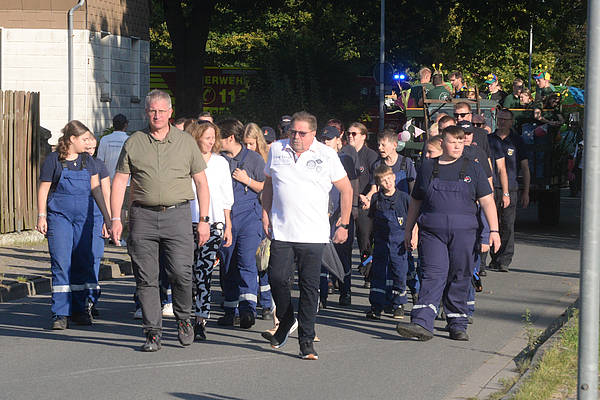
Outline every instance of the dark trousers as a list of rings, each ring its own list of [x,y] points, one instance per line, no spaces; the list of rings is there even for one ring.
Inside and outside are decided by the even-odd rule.
[[[501,241],[501,246],[498,252],[494,253],[490,251],[491,261],[490,265],[497,266],[501,265],[508,267],[512,261],[514,253],[514,226],[516,214],[517,198],[517,191],[510,190],[510,205],[506,208],[502,208],[502,189],[498,190],[495,190],[494,195],[498,213],[499,229],[499,233]]]
[[[312,342],[315,335],[314,327],[319,297],[319,284],[322,254],[325,244],[319,243],[298,243],[273,240],[271,243],[270,252],[269,270],[271,290],[276,307],[276,314],[282,327],[291,326],[294,319],[294,311],[291,299],[291,288],[293,281],[294,266],[296,261],[298,266],[299,286],[300,295],[298,308],[299,334],[299,342]]]
[[[359,248],[361,255],[366,253],[370,255],[371,254],[372,236],[373,224],[372,220],[368,215],[368,210],[359,209],[358,214],[356,218],[356,235],[358,243]]]
[[[143,327],[145,332],[150,330],[161,331],[162,327],[162,316],[159,286],[160,260],[164,260],[164,267],[172,288],[172,292],[174,313],[177,319],[190,319],[192,304],[192,269],[194,248],[191,215],[189,205],[184,205],[178,208],[167,209],[163,212],[150,210],[135,206],[130,208],[129,225],[128,250],[134,269],[137,295],[141,304],[143,317]]]

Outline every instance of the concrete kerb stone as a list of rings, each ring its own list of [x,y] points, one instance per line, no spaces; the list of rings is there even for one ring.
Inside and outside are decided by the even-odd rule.
[[[47,277],[31,277],[25,282],[13,282],[7,285],[0,287],[0,303],[3,302],[20,299],[25,297],[48,293],[51,291],[51,278]],[[100,265],[99,276],[99,280],[103,281],[120,278],[126,275],[131,275],[132,271],[131,262],[124,260],[120,261],[105,261]]]
[[[566,309],[564,313],[555,320],[542,334],[538,340],[538,345],[533,349],[526,348],[515,357],[515,363],[521,362],[523,360],[531,357],[531,362],[526,372],[521,375],[517,381],[505,395],[500,400],[509,400],[515,395],[525,381],[535,369],[540,362],[544,355],[560,337],[561,328],[569,321],[575,310],[580,307],[580,299],[578,298],[573,304]]]
[[[13,246],[17,244],[28,243],[38,243],[42,242],[46,237],[40,233],[36,231],[23,231],[21,232],[10,233],[4,234],[0,234],[0,247],[6,247]]]

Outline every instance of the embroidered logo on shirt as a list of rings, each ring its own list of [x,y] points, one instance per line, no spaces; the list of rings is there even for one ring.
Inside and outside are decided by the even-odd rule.
[[[398,222],[400,226],[403,226],[403,221],[404,223],[403,217],[398,217]]]
[[[466,183],[470,183],[471,181],[471,180],[470,176],[465,176],[464,181]]]
[[[508,156],[512,156],[514,153],[515,149],[511,148],[508,148],[507,151]]]
[[[311,160],[307,161],[307,168],[312,169],[314,169],[316,167],[316,163],[315,160]]]
[[[359,170],[361,174],[365,171],[365,167],[364,166],[360,166]]]

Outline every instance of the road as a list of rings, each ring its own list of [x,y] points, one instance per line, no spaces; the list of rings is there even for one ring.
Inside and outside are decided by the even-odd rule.
[[[529,313],[532,329],[543,330],[578,297],[579,281],[578,199],[563,199],[563,223],[554,229],[537,226],[534,209],[519,212],[516,254],[510,273],[490,272],[484,282],[484,292],[478,294],[474,324],[469,327],[470,342],[456,342],[448,339],[441,320],[436,322],[436,337],[427,343],[401,339],[395,332],[395,321],[388,317],[376,322],[368,321],[363,317],[368,308],[368,290],[357,287],[361,281],[357,274],[353,280],[353,307],[343,308],[336,306],[337,294],[330,298],[330,307],[318,313],[317,332],[322,341],[315,345],[320,357],[317,362],[299,360],[296,335],[281,351],[272,350],[259,334],[271,326],[270,321],[259,320],[251,330],[227,329],[216,326],[215,319],[222,314],[218,307],[208,326],[208,340],[183,349],[177,341],[174,319],[166,319],[162,351],[150,354],[136,351],[143,341],[140,322],[132,319],[134,282],[131,277],[105,282],[99,309],[101,316],[92,327],[80,327],[63,331],[47,331],[49,316],[49,295],[42,295],[0,304],[0,399],[69,399],[92,398],[119,399],[366,399],[446,399],[461,393],[473,396],[497,371],[493,371],[494,360],[514,356],[504,352],[528,328],[522,316]]]

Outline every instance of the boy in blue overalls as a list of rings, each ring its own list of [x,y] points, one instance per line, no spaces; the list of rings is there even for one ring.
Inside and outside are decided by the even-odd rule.
[[[490,244],[497,250],[500,246],[500,238],[498,232],[498,223],[492,191],[481,165],[462,156],[464,148],[464,132],[461,127],[449,126],[442,133],[442,155],[438,158],[424,160],[418,175],[410,203],[406,226],[405,245],[411,246],[411,231],[418,218],[419,228],[419,241],[422,249],[421,260],[422,275],[420,295],[411,312],[411,323],[400,322],[397,326],[397,331],[401,336],[426,341],[433,337],[434,322],[439,304],[442,302],[446,313],[450,338],[456,340],[468,340],[467,329],[467,296],[473,274],[475,256],[478,251],[478,231],[479,227],[477,201],[480,205],[490,226]]]
[[[365,317],[376,320],[381,319],[381,312],[385,309],[391,308],[394,318],[401,319],[404,315],[404,305],[407,301],[406,279],[408,270],[407,253],[404,242],[405,234],[404,230],[410,196],[403,191],[396,189],[396,176],[389,166],[382,164],[374,169],[375,182],[381,189],[371,197],[369,216],[373,221],[373,234],[374,238],[373,261],[371,272],[371,287],[369,297],[371,308]]]
[[[374,164],[374,168],[380,165],[386,165],[390,167],[395,175],[395,182],[397,190],[410,194],[414,185],[417,174],[413,160],[408,157],[400,155],[397,151],[398,143],[398,134],[394,131],[386,128],[382,133],[378,135],[378,150],[380,158]],[[415,261],[411,252],[407,252],[407,265],[408,269],[407,278],[407,285],[411,292],[414,305],[418,296],[419,288],[419,281],[415,265]],[[371,188],[366,198],[370,198],[378,189],[373,175],[371,178]]]

